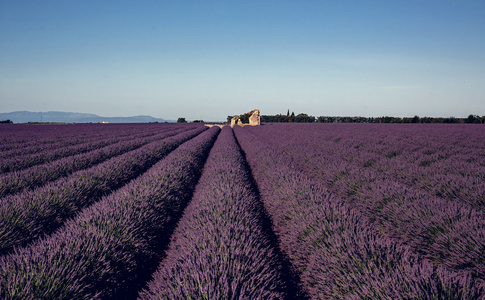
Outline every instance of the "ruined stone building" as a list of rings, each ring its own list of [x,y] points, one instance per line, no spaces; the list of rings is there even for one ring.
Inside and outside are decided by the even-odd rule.
[[[241,115],[236,116],[231,119],[231,127],[235,126],[236,125],[249,125],[253,126],[261,124],[260,119],[260,111],[259,109],[255,109],[251,111]],[[249,116],[249,123],[243,123],[242,119],[246,116]]]

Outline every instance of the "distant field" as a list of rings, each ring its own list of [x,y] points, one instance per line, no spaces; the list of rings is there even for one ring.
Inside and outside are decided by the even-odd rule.
[[[268,123],[261,126],[207,127],[200,124],[138,124],[0,125],[0,299],[315,299],[485,299],[485,131],[483,125],[447,124],[322,124]]]

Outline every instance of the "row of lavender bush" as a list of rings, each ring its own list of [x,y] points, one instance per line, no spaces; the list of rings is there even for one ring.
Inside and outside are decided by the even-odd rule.
[[[379,171],[379,175],[402,183],[410,187],[425,191],[435,196],[461,201],[479,207],[485,206],[485,133],[479,127],[467,125],[425,125],[421,124],[407,125],[342,124],[314,126],[302,126],[297,124],[293,126],[269,126],[260,132],[277,144],[285,141],[284,145],[290,150],[293,145],[302,147],[307,146],[312,151],[318,151],[356,165],[361,168],[371,168]],[[273,131],[282,132],[275,136]],[[306,135],[300,135],[303,130]]]
[[[63,224],[64,220],[75,215],[79,210],[97,201],[103,196],[120,187],[147,170],[157,162],[182,143],[192,138],[206,129],[206,127],[196,127],[198,128],[186,131],[174,136],[150,143],[138,149],[110,159],[89,169],[79,171],[69,176],[50,183],[41,188],[0,199],[0,253],[11,251],[14,246],[24,245],[42,235],[53,231]]]
[[[51,136],[47,141],[45,137],[37,136],[27,143],[17,143],[15,148],[13,145],[13,141],[6,141],[3,143],[9,143],[13,147],[6,149],[5,144],[3,146],[4,149],[0,152],[0,158],[5,159],[5,158],[26,157],[41,152],[54,150],[79,145],[106,138],[108,136],[106,133],[102,134],[101,132],[95,133],[94,131],[90,136],[76,135],[60,136],[54,132],[50,132]],[[5,172],[5,167],[2,167],[1,172]],[[23,134],[22,132],[18,132],[19,136]],[[82,130],[83,127],[79,128]]]
[[[208,154],[219,132],[219,127],[213,127],[182,145],[153,167],[141,177],[86,209],[53,235],[38,241],[29,247],[20,249],[11,254],[0,258],[0,298],[5,299],[115,299],[128,298],[128,290],[137,289],[145,274],[152,272],[154,263],[170,231],[191,196]]]
[[[348,140],[343,143],[320,143],[327,146],[325,151],[345,147],[347,151],[339,153],[345,160],[361,166],[369,166],[378,170],[382,175],[403,183],[410,187],[425,191],[435,196],[461,201],[479,207],[485,206],[485,153],[484,132],[475,126],[466,125],[449,127],[441,125],[436,127],[426,126],[422,128],[415,126],[400,128],[383,136],[379,130],[365,133],[360,129],[358,134],[344,136]],[[360,149],[354,149],[360,144]]]
[[[1,158],[5,154],[9,156],[15,156],[38,152],[44,149],[63,147],[92,140],[92,138],[96,138],[101,139],[114,136],[128,136],[132,134],[140,133],[140,131],[156,131],[161,125],[149,124],[114,124],[108,125],[102,124],[50,125],[35,125],[17,124],[14,126],[0,126],[0,142]],[[164,124],[164,127],[171,124]]]
[[[183,131],[185,129],[177,129],[179,130],[168,131],[152,136],[142,138],[132,137],[126,139],[120,142],[114,143],[108,146],[96,149],[86,153],[82,153],[62,158],[40,165],[34,166],[24,170],[8,173],[0,175],[0,197],[20,192],[26,189],[33,189],[56,179],[67,176],[73,172],[91,167],[113,157],[136,149],[151,142],[171,136]]]
[[[302,283],[312,298],[325,299],[474,299],[483,296],[483,289],[475,286],[468,274],[456,273],[440,267],[436,267],[430,262],[415,255],[411,249],[380,233],[369,218],[356,207],[352,206],[330,192],[322,185],[306,176],[285,156],[256,136],[250,133],[250,128],[235,128],[237,138],[251,167],[266,208],[272,219],[275,231],[281,242],[281,247],[301,274]]]
[[[56,148],[51,147],[46,144],[44,149],[38,149],[34,153],[26,155],[16,155],[18,156],[11,155],[3,159],[0,163],[0,174],[21,170],[30,167],[52,161],[53,160],[98,149],[120,141],[120,138],[116,137],[117,138],[110,138],[110,140],[98,139],[92,142],[81,143],[68,146],[63,145],[62,147]]]
[[[28,153],[21,149],[29,149],[36,145],[40,146],[47,145],[52,145],[55,147],[57,143],[62,142],[66,139],[70,139],[75,137],[79,139],[89,138],[89,136],[103,134],[104,130],[97,125],[89,124],[75,125],[75,127],[71,125],[55,125],[49,126],[25,124],[17,124],[14,126],[0,126],[0,149],[2,152],[14,150],[12,151],[20,150],[20,153]],[[73,131],[74,127],[78,131]]]
[[[224,127],[211,151],[195,193],[176,229],[166,256],[147,289],[140,294],[140,299],[281,299],[285,297],[285,285],[280,273],[281,267],[277,257],[263,226],[263,209],[251,182],[251,176],[230,127]]]
[[[485,276],[485,214],[483,206],[476,206],[481,199],[475,199],[473,206],[465,201],[461,201],[457,192],[456,198],[442,197],[418,186],[405,183],[409,173],[416,172],[427,174],[426,170],[434,168],[433,173],[440,174],[446,172],[434,166],[416,166],[408,171],[400,169],[400,176],[391,176],[383,163],[364,164],[370,158],[365,156],[367,152],[359,148],[357,152],[349,140],[365,136],[362,129],[349,130],[347,126],[341,128],[338,132],[326,133],[321,131],[323,127],[295,127],[289,128],[268,126],[257,133],[273,141],[274,147],[286,152],[298,167],[322,182],[335,194],[355,206],[361,207],[363,211],[380,229],[403,243],[410,245],[415,253],[425,256],[435,263],[456,271],[471,273],[477,285],[483,285]],[[456,138],[443,126],[441,132],[431,126],[429,136],[453,145],[465,145],[462,136],[470,136],[469,128],[473,134],[476,127],[459,127]],[[374,140],[378,140],[380,136],[386,139],[399,139],[400,131],[389,131],[389,127],[380,127],[384,132],[373,130]],[[444,157],[451,156],[447,150],[440,143],[427,145],[428,151],[432,150]],[[437,187],[441,182],[438,178],[445,176],[452,178],[459,175],[448,174],[437,177],[428,177],[429,185]],[[477,153],[471,156],[479,156],[481,151],[485,146],[476,141],[474,148]],[[483,172],[485,168],[475,162],[476,173]],[[382,158],[381,160],[399,160],[401,155]],[[329,134],[339,136],[341,140],[325,139]],[[421,136],[414,144],[423,144]],[[338,147],[338,143],[345,143],[347,147]],[[475,181],[469,180],[466,184],[472,186]],[[339,149],[337,153],[331,150],[332,146]],[[367,145],[361,148],[373,148]],[[401,163],[406,165],[405,158]],[[407,140],[413,140],[410,135]],[[309,148],[309,143],[315,146]]]
[[[77,136],[73,136],[69,138],[64,138],[63,142],[57,142],[56,145],[46,144],[31,146],[35,149],[22,148],[28,152],[27,154],[15,154],[10,151],[1,155],[7,155],[0,162],[0,174],[24,169],[36,165],[45,163],[65,157],[88,152],[94,150],[122,141],[129,139],[140,139],[157,134],[161,131],[173,130],[175,127],[171,128],[167,126],[155,131],[153,128],[148,131],[142,130],[129,134],[123,133],[122,135],[114,134],[109,135],[109,132],[104,132],[104,135],[97,134],[81,139]]]

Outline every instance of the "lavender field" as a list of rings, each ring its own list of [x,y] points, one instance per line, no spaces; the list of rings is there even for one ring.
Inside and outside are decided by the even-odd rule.
[[[483,125],[445,124],[268,124],[260,126],[208,127],[197,124],[134,124],[0,125],[0,299],[485,299],[485,129]]]

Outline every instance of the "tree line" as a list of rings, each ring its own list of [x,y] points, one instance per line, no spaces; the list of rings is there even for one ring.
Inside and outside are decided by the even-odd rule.
[[[412,117],[398,117],[384,116],[380,117],[342,116],[321,116],[317,117],[302,113],[296,115],[293,111],[290,115],[289,110],[286,115],[281,114],[273,115],[261,115],[261,122],[264,123],[276,122],[287,123],[334,123],[460,123],[481,124],[485,124],[485,116],[481,116],[472,114],[465,118],[447,117],[420,117],[416,115]],[[230,122],[232,116],[228,116],[228,122]]]

